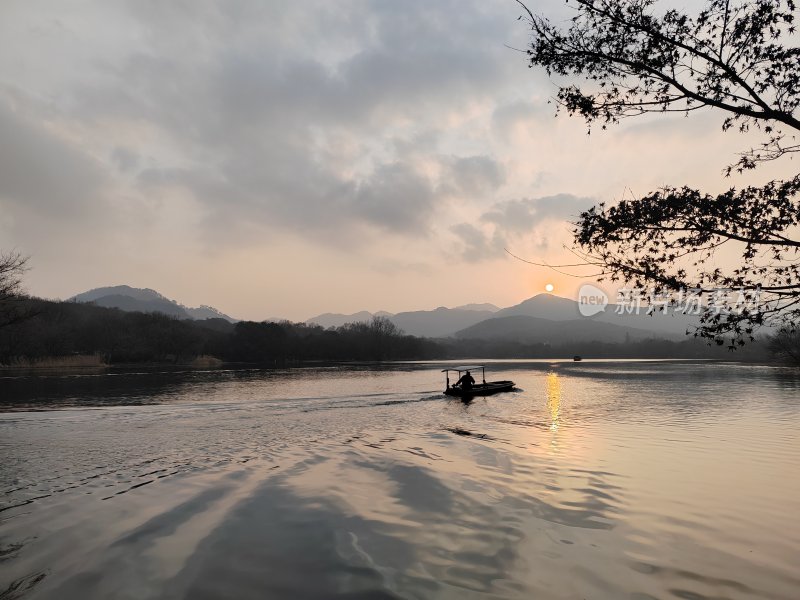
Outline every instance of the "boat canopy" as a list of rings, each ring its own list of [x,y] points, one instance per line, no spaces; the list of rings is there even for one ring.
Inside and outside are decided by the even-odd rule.
[[[459,371],[457,372],[472,370],[483,369],[486,367],[483,365],[472,365],[470,366],[455,366],[443,369],[441,372],[454,371]]]

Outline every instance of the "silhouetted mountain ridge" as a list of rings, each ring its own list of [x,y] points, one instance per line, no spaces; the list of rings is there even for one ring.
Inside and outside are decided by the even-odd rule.
[[[392,314],[384,311],[379,311],[374,313],[367,311],[361,311],[353,314],[329,313],[324,313],[306,320],[306,323],[318,325],[326,328],[335,327],[339,327],[348,323],[365,322],[371,321],[375,317],[392,317]]]
[[[347,315],[327,313],[306,321],[328,327],[337,327],[351,322],[368,321],[379,315],[386,316],[407,334],[423,337],[448,337],[460,335],[463,330],[487,320],[515,316],[531,317],[552,322],[574,321],[586,324],[588,328],[590,323],[604,323],[614,326],[636,330],[667,339],[683,338],[687,330],[697,323],[697,317],[679,314],[661,314],[647,315],[643,308],[640,314],[632,314],[615,305],[608,305],[604,311],[588,317],[582,316],[577,301],[545,293],[527,299],[513,306],[500,309],[491,304],[469,304],[454,308],[441,307],[431,310],[408,311],[395,314],[362,312]],[[498,322],[480,329],[485,335],[490,335],[490,327],[502,327]],[[609,329],[609,336],[619,337]],[[594,326],[590,331],[600,330]]]
[[[514,315],[488,319],[456,333],[455,337],[461,339],[473,339],[496,340],[529,344],[538,343],[553,345],[587,342],[625,343],[634,342],[655,337],[678,339],[683,336],[669,335],[658,335],[651,331],[618,325],[585,318],[565,321],[557,321],[522,315]]]
[[[419,337],[437,338],[475,336],[496,340],[503,339],[542,342],[560,330],[562,335],[574,331],[577,339],[605,335],[604,341],[623,339],[639,339],[643,336],[676,339],[684,337],[687,329],[696,323],[696,317],[684,315],[644,314],[630,314],[613,305],[607,306],[605,311],[589,317],[581,316],[578,301],[549,294],[539,294],[510,307],[501,308],[489,303],[472,303],[453,308],[441,306],[432,310],[407,311],[398,313],[361,311],[351,314],[325,313],[307,320],[308,324],[318,325],[326,329],[340,327],[348,323],[369,322],[375,317],[386,317],[407,334]],[[99,306],[118,308],[125,311],[160,312],[181,319],[223,319],[231,323],[238,321],[208,305],[192,308],[172,300],[152,289],[121,285],[90,290],[69,299],[76,302],[91,302]],[[511,317],[526,317],[543,321],[517,320],[502,320]]]
[[[166,297],[153,289],[147,288],[136,288],[126,285],[113,286],[96,288],[74,296],[68,301],[83,303],[92,303],[96,305],[111,308],[116,308],[128,312],[161,313],[183,319],[202,320],[220,318],[232,323],[237,320],[210,306],[202,305],[196,308],[188,307]]]
[[[489,303],[471,303],[455,307],[457,309],[477,311],[486,311],[495,313],[501,310],[500,308],[493,304]]]
[[[577,301],[549,294],[539,294],[514,306],[500,310],[495,316],[499,317],[504,316],[521,315],[547,319],[553,321],[580,320],[584,322],[603,322],[621,326],[650,331],[662,337],[685,336],[687,329],[697,325],[698,320],[696,316],[672,312],[668,313],[657,312],[650,315],[646,314],[646,307],[642,307],[638,314],[618,305],[608,304],[603,311],[588,317],[582,316],[579,309],[580,305]]]

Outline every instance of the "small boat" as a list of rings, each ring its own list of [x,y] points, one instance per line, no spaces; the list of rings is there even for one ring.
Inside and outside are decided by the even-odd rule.
[[[476,396],[484,396],[512,390],[514,386],[514,381],[506,380],[487,382],[485,379],[485,365],[474,365],[472,366],[460,366],[443,369],[442,372],[446,372],[446,388],[443,394],[464,398],[468,398]],[[482,371],[482,383],[477,383],[467,388],[456,384],[450,385],[449,372],[453,371],[458,373],[458,380],[460,380],[462,373],[479,369]]]
[[[573,357],[573,361],[578,362],[582,361],[582,357],[580,355],[576,355]]]

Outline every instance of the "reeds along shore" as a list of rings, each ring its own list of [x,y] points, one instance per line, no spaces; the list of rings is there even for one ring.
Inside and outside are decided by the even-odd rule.
[[[20,369],[81,368],[99,368],[111,366],[101,354],[89,354],[87,355],[59,356],[50,356],[32,359],[24,357],[15,358],[6,363],[0,363],[0,368]],[[225,363],[218,358],[210,355],[200,355],[185,364],[189,366],[199,368],[206,368],[219,367]]]
[[[49,356],[37,358],[17,357],[12,359],[5,364],[0,364],[0,367],[15,368],[70,368],[103,367],[108,366],[103,356],[99,354],[61,356]]]

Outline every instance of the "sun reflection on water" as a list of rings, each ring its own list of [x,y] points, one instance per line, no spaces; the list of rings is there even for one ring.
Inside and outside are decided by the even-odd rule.
[[[552,372],[547,374],[547,384],[548,408],[550,412],[550,429],[553,431],[558,431],[559,425],[561,397],[561,383],[557,373]]]

